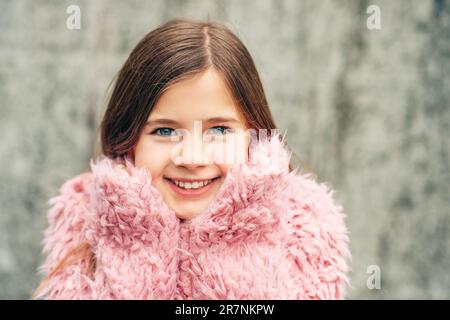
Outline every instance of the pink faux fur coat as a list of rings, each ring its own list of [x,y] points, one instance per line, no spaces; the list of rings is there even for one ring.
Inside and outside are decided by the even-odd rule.
[[[95,161],[91,160],[91,172],[81,174],[64,183],[60,190],[60,194],[49,201],[48,225],[43,242],[43,252],[46,259],[38,271],[48,275],[71,248],[81,243],[89,243],[96,257],[96,271],[92,276],[85,273],[86,261],[74,261],[50,279],[36,298],[43,299],[341,299],[345,296],[351,257],[348,247],[348,236],[342,207],[335,202],[332,188],[327,184],[316,182],[313,177],[288,170],[290,153],[278,139],[262,142],[251,148],[251,158],[258,162],[230,166],[225,180],[215,199],[202,214],[190,220],[180,220],[162,199],[161,195],[151,183],[151,176],[143,169],[134,167],[129,159],[101,157]],[[119,163],[124,164],[131,172],[115,169]]]

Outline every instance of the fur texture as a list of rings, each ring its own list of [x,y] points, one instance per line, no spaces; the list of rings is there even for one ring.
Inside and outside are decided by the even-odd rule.
[[[93,275],[86,274],[87,261],[82,259],[71,263],[49,280],[37,298],[45,299],[340,299],[345,298],[351,257],[348,246],[348,233],[345,225],[343,208],[333,198],[334,191],[328,184],[316,182],[311,175],[304,175],[288,169],[290,154],[279,137],[259,141],[250,148],[250,163],[231,166],[215,199],[202,214],[190,220],[180,220],[163,200],[161,195],[151,183],[151,177],[145,169],[134,167],[129,159],[102,157],[91,161],[91,171],[72,178],[61,187],[60,194],[49,201],[48,224],[43,241],[43,252],[46,258],[39,271],[48,275],[71,248],[81,243],[89,243],[96,257],[96,269]],[[130,172],[115,169],[118,164],[124,164]]]

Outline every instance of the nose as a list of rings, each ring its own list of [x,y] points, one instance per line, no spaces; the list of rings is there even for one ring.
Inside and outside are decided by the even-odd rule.
[[[202,135],[193,135],[191,136],[183,137],[183,141],[174,146],[172,150],[172,161],[175,165],[184,167],[191,170],[201,167],[209,165],[211,162],[207,153],[206,145]]]

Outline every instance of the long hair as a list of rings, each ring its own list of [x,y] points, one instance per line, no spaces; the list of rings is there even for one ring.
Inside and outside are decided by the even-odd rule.
[[[262,84],[253,60],[248,50],[240,40],[226,25],[216,22],[207,22],[185,19],[176,19],[166,22],[144,36],[131,52],[117,75],[113,89],[100,125],[100,140],[101,154],[113,158],[130,155],[151,112],[160,97],[171,85],[212,68],[222,76],[249,128],[258,131],[259,129],[276,130],[277,128],[270,110]],[[87,246],[83,246],[81,256],[93,256],[92,250]],[[63,262],[47,277],[52,276],[65,266]],[[90,264],[90,268],[95,268],[95,264]]]
[[[101,149],[103,154],[109,157],[116,157],[128,154],[136,144],[140,134],[153,108],[161,95],[174,83],[213,68],[222,75],[236,103],[251,129],[277,129],[268,105],[261,81],[252,58],[244,45],[225,25],[215,22],[203,22],[183,19],[176,19],[167,22],[149,33],[140,41],[130,54],[119,73],[100,128]]]

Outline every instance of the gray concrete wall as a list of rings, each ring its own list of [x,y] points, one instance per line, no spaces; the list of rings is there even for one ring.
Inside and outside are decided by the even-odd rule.
[[[321,180],[330,181],[338,191],[336,195],[347,210],[353,257],[352,287],[348,298],[450,298],[450,212],[450,172],[450,107],[450,0],[296,1],[75,1],[1,1],[0,5],[0,298],[27,298],[38,283],[36,269],[42,258],[40,254],[42,233],[46,225],[47,200],[56,193],[62,182],[87,168],[96,137],[96,129],[105,99],[106,89],[129,52],[143,35],[169,18],[186,16],[195,18],[219,20],[228,23],[248,47],[257,64],[274,114],[280,128],[288,129],[288,141]],[[81,7],[81,30],[66,29],[66,9],[71,3]],[[381,30],[367,30],[367,6],[375,4],[381,8]],[[370,290],[367,286],[367,267],[377,265],[381,272],[381,290]]]

